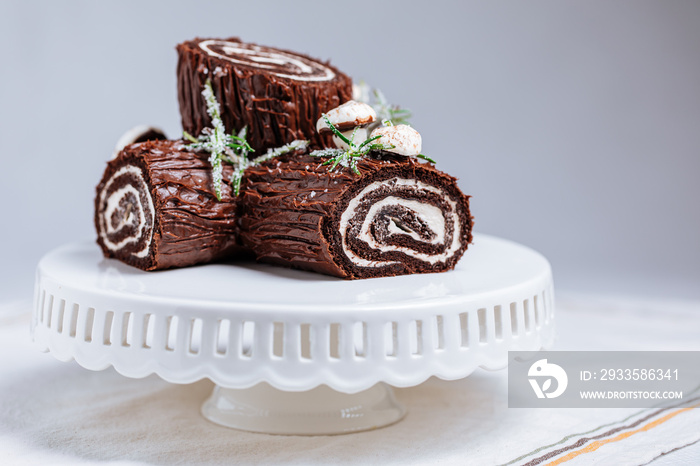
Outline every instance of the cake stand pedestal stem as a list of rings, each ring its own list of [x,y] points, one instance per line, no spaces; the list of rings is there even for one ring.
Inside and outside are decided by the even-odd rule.
[[[206,419],[224,426],[247,431],[272,434],[295,435],[328,435],[349,433],[375,429],[393,424],[403,418],[406,412],[405,408],[397,402],[390,387],[382,382],[368,389],[354,394],[341,393],[323,385],[307,391],[292,392],[279,390],[266,383],[261,383],[248,389],[232,389],[216,386],[212,394],[202,406],[202,413]]]

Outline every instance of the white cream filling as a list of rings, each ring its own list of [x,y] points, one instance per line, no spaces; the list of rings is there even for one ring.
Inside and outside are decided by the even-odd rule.
[[[139,186],[126,185],[113,192],[106,201],[106,206],[105,210],[102,214],[102,224],[104,225],[105,231],[101,229],[98,233],[103,242],[107,248],[113,251],[117,251],[129,243],[137,242],[142,236],[147,223],[144,210],[142,207],[138,210],[138,232],[136,236],[132,237],[128,237],[117,243],[111,242],[106,235],[114,233],[132,221],[134,212],[130,212],[128,216],[122,220],[120,224],[116,227],[112,226],[110,219],[115,210],[119,208],[119,203],[124,197],[130,193],[136,196],[137,199],[141,199],[138,187],[142,188],[144,192],[149,194],[147,196],[151,223],[152,228],[155,221],[155,212],[152,198],[148,187],[143,176],[141,169],[132,165],[125,165],[115,172],[105,185],[100,194],[100,205],[105,205],[105,197],[114,181],[120,176],[126,174],[134,175],[139,181]],[[131,253],[136,257],[141,258],[147,257],[152,240],[152,230],[147,239],[145,247],[142,250]]]
[[[302,74],[298,75],[291,75],[272,71],[276,76],[300,81],[326,81],[331,80],[335,77],[335,73],[325,65],[307,60],[305,58],[279,51],[264,51],[261,47],[249,45],[250,48],[243,48],[241,43],[217,40],[207,40],[199,43],[199,47],[208,54],[238,64],[272,70],[279,66],[290,65],[297,68]],[[210,48],[213,44],[221,47],[223,54],[216,52]],[[323,71],[323,75],[319,76],[310,75],[315,70]],[[235,59],[235,55],[245,55],[249,60]]]
[[[105,220],[110,219],[115,210],[119,209],[119,205],[122,199],[126,197],[130,193],[138,197],[139,195],[137,189],[130,185],[125,185],[112,193],[112,194],[107,200],[107,205],[104,212]],[[112,222],[108,221],[105,222],[106,228],[106,234],[111,234],[116,232],[131,222],[134,216],[134,212],[130,211],[127,216],[122,218],[120,222],[116,227],[112,225]],[[139,226],[145,225],[145,219],[142,213],[139,213]]]
[[[412,188],[417,194],[421,191],[426,191],[434,193],[445,199],[450,206],[450,211],[445,213],[437,207],[414,200],[409,200],[390,196],[372,205],[363,221],[358,238],[366,243],[370,247],[384,252],[391,251],[398,251],[422,261],[433,264],[441,261],[445,261],[457,251],[461,245],[459,233],[461,229],[456,202],[450,199],[443,190],[414,179],[394,178],[390,180],[374,182],[367,186],[355,197],[351,200],[347,208],[341,216],[339,228],[341,233],[343,251],[352,262],[358,266],[373,267],[384,266],[396,263],[395,261],[371,261],[358,256],[348,247],[346,239],[349,222],[354,216],[364,197],[383,186]],[[372,236],[369,231],[374,218],[383,206],[398,204],[410,209],[435,232],[437,237],[431,244],[443,244],[446,238],[446,218],[452,218],[454,226],[451,245],[441,254],[432,255],[415,251],[409,248],[379,244]],[[407,234],[391,222],[390,228],[392,232]],[[416,232],[412,232],[411,237],[420,240]]]
[[[371,221],[383,207],[388,206],[401,205],[415,212],[417,216],[425,222],[436,234],[436,238],[428,242],[431,244],[440,244],[444,242],[445,238],[445,223],[442,210],[436,206],[424,203],[414,200],[408,200],[391,196],[389,196],[372,205],[362,226],[359,237],[369,244],[374,245],[381,249],[381,245],[375,242],[370,232]],[[417,232],[404,230],[398,227],[393,220],[389,222],[389,231],[392,233],[408,235],[414,239],[421,242],[426,242]]]

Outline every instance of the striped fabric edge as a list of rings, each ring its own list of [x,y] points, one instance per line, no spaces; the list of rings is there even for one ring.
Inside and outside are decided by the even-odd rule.
[[[638,411],[620,420],[604,424],[584,432],[569,434],[557,442],[539,447],[502,465],[507,466],[517,464],[524,466],[534,466],[544,463],[550,465],[560,464],[583,454],[593,452],[605,444],[623,440],[637,433],[649,430],[668,421],[678,415],[688,410],[700,407],[700,396],[694,398],[670,404],[660,408],[649,408]]]
[[[676,452],[683,449],[694,445],[700,442],[700,438],[698,438],[698,439],[694,441],[684,445],[670,449],[670,450],[663,452],[655,457],[650,461],[639,466],[645,466],[650,464],[660,458]]]

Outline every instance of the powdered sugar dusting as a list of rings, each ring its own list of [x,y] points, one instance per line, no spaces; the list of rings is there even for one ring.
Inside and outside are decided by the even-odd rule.
[[[401,125],[381,127],[372,131],[370,137],[381,136],[377,142],[395,147],[392,149],[387,149],[387,151],[406,156],[416,156],[420,154],[422,147],[422,139],[420,134],[409,125]]]

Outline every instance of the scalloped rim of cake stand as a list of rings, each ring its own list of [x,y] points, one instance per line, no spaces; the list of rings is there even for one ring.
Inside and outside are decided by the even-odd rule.
[[[35,342],[61,360],[74,359],[87,369],[100,370],[111,365],[124,376],[139,378],[155,373],[172,383],[190,383],[205,377],[226,388],[247,388],[264,381],[281,390],[302,391],[324,384],[346,393],[360,392],[380,382],[402,387],[416,385],[433,376],[451,380],[466,376],[479,366],[494,370],[507,366],[507,350],[538,350],[553,339],[554,309],[551,268],[545,258],[529,248],[490,236],[478,235],[455,270],[443,273],[347,281],[310,273],[256,264],[214,264],[149,274],[109,259],[103,259],[97,246],[87,243],[69,244],[46,255],[38,266],[32,331]],[[235,290],[222,288],[233,282],[240,287]]]

